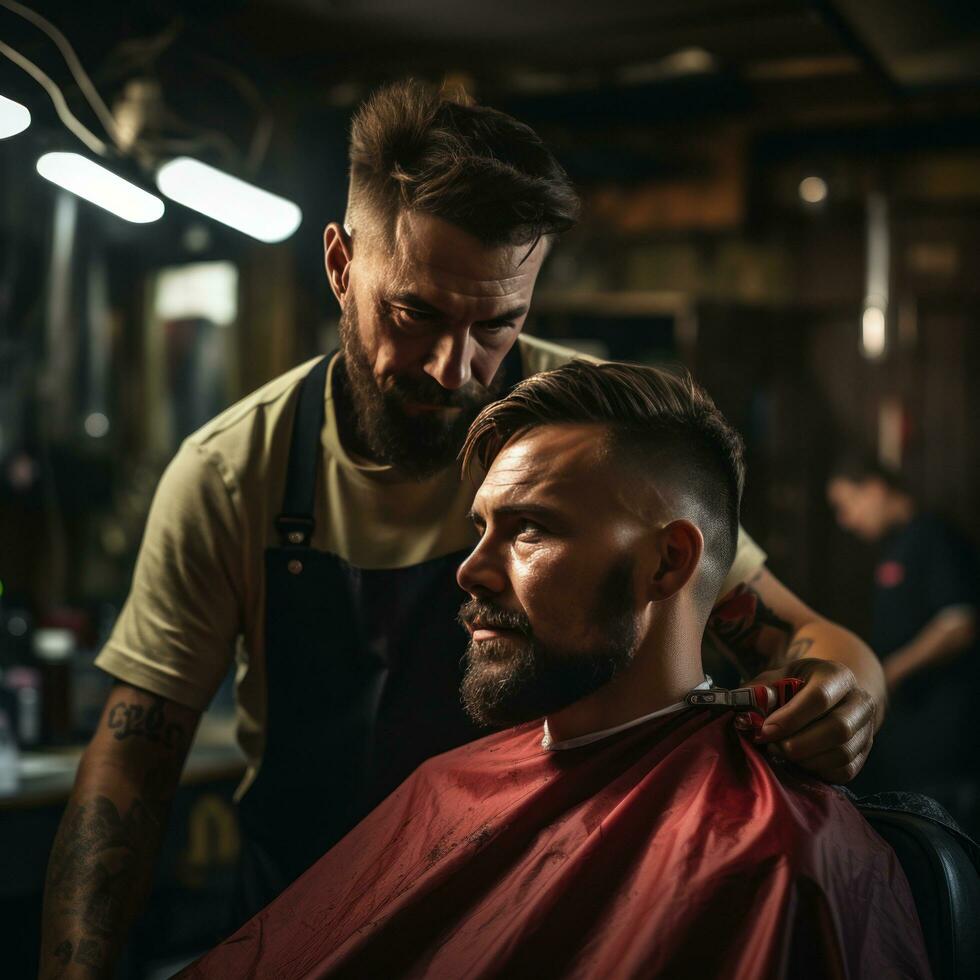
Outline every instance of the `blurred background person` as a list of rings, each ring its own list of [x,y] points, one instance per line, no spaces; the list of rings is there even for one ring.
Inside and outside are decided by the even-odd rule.
[[[877,736],[870,764],[851,787],[860,794],[899,789],[924,793],[943,803],[975,838],[980,830],[979,727],[972,709],[980,676],[980,647],[977,636],[978,568],[976,549],[963,533],[936,515],[921,510],[896,473],[863,457],[841,460],[827,484],[827,495],[840,527],[876,547],[870,644],[881,659],[891,698],[886,724]]]

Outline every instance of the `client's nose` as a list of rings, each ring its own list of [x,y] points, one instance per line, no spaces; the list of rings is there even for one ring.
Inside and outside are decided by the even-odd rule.
[[[500,564],[495,558],[485,535],[460,566],[457,573],[457,581],[460,587],[474,597],[484,596],[488,594],[500,594],[506,589],[507,581],[506,576]]]

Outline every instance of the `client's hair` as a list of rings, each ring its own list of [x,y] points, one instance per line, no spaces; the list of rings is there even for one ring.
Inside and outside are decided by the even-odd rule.
[[[380,88],[360,107],[353,119],[350,142],[350,195],[347,223],[355,228],[363,221],[374,223],[388,241],[400,210],[422,212],[444,219],[476,237],[487,246],[524,244],[568,230],[577,220],[581,204],[568,176],[532,128],[495,109],[470,103],[463,95],[450,96],[412,78]]]
[[[519,383],[507,396],[485,408],[473,422],[461,453],[465,472],[476,460],[487,470],[506,443],[536,427],[551,424],[598,424],[607,427],[609,450],[619,462],[694,504],[705,545],[697,598],[710,605],[714,602],[735,557],[744,474],[742,441],[705,392],[687,373],[676,375],[657,368],[619,363],[592,364],[578,359],[555,370],[538,374]]]

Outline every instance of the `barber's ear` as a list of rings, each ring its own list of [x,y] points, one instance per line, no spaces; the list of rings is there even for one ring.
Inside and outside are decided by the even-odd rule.
[[[701,530],[689,521],[682,519],[667,524],[657,535],[656,553],[659,563],[648,582],[648,596],[651,601],[662,601],[675,595],[691,580],[697,569],[703,552],[704,542]]]
[[[349,285],[350,266],[353,255],[352,239],[340,223],[332,222],[326,226],[324,234],[324,256],[326,273],[332,290],[342,308]]]

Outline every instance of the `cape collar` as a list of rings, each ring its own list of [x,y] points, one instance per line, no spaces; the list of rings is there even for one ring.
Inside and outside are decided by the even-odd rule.
[[[593,743],[642,724],[652,719],[680,711],[688,707],[687,702],[683,700],[666,707],[613,727],[562,741],[554,741],[550,733],[547,719],[544,720],[541,747],[549,751],[556,751],[575,748]],[[710,677],[706,676],[705,680],[691,690],[700,690],[712,687],[713,683]]]

